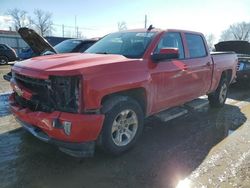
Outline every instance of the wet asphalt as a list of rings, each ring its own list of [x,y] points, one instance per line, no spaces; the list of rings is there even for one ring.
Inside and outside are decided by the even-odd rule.
[[[37,187],[46,188],[53,187],[106,188],[116,187],[119,188],[128,187],[149,188],[156,187],[158,188],[175,187],[179,180],[183,179],[191,174],[203,161],[214,146],[219,144],[228,134],[228,130],[232,131],[238,128],[249,119],[233,101],[218,110],[211,109],[207,106],[197,111],[191,111],[186,115],[164,123],[155,117],[150,117],[146,121],[143,133],[137,144],[133,149],[118,157],[114,157],[107,154],[97,148],[94,157],[81,160],[76,159],[61,152],[54,146],[41,142],[22,129],[17,129],[5,132],[0,134],[0,188],[15,187],[22,188]],[[229,98],[235,101],[244,101],[250,97],[250,87],[243,86],[230,88]],[[8,105],[3,98],[0,101],[0,119],[3,118],[13,119],[8,110]],[[10,124],[16,124],[11,119]]]
[[[179,185],[187,186],[184,188],[191,188],[212,187],[229,188],[233,187],[242,188],[246,188],[250,187],[250,145],[249,147],[250,139],[250,134],[249,136],[250,128],[250,122],[249,117],[246,122],[236,131],[232,132],[231,130],[229,131],[230,135],[225,139],[214,147],[209,153],[206,158],[199,167],[192,172],[188,177],[181,181],[180,181]],[[243,103],[241,102],[237,105],[240,106],[242,112],[248,117],[250,116],[250,108],[249,104],[250,100],[248,100],[248,105],[238,105]]]

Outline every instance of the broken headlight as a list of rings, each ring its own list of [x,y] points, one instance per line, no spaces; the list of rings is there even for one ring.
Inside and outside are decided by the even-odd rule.
[[[56,109],[60,111],[68,112],[72,112],[76,113],[79,112],[80,104],[80,76],[52,76],[50,77],[51,83],[50,87],[52,100]]]

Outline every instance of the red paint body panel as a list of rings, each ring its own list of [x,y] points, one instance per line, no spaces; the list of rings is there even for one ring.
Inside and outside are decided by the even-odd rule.
[[[97,115],[75,114],[67,113],[55,111],[51,113],[39,112],[33,112],[27,108],[21,108],[13,103],[13,97],[11,97],[11,110],[14,115],[19,119],[24,122],[34,126],[38,127],[44,131],[50,138],[52,138],[63,141],[74,142],[84,142],[93,141],[97,139],[101,130],[102,126],[101,126],[104,120],[104,115]],[[71,133],[69,136],[65,134],[63,128],[54,128],[52,125],[52,121],[57,118],[58,118],[60,122],[66,121],[70,121],[72,124]]]
[[[157,33],[149,45],[141,59],[130,59],[120,55],[96,54],[82,54],[78,53],[70,54],[63,54],[37,57],[32,59],[16,63],[13,67],[11,71],[31,77],[44,79],[48,79],[50,75],[79,75],[83,78],[81,90],[82,96],[81,104],[82,112],[90,110],[97,110],[101,108],[101,100],[107,95],[123,91],[139,88],[144,90],[146,98],[146,116],[148,116],[168,108],[182,104],[198,97],[215,91],[219,83],[222,72],[228,70],[232,70],[232,79],[235,79],[235,74],[237,62],[237,58],[235,54],[213,55],[213,60],[208,52],[205,57],[197,58],[190,58],[184,33],[200,34],[205,42],[204,36],[200,33],[178,30],[152,30]],[[96,140],[99,134],[104,120],[104,115],[84,114],[75,114],[55,112],[51,113],[37,112],[32,112],[27,109],[21,109],[16,106],[12,106],[13,113],[24,121],[41,128],[48,134],[53,137],[62,140],[78,142],[81,141]],[[179,32],[182,37],[185,55],[184,59],[162,61],[156,63],[152,61],[151,56],[159,41],[166,32]],[[62,130],[55,130],[51,128],[51,120],[56,117],[60,117],[60,120],[71,120],[73,123],[73,134],[67,137]],[[47,119],[47,124],[42,120]],[[135,30],[138,31],[147,31],[145,30]],[[205,49],[208,51],[207,44]]]
[[[213,64],[214,68],[213,69],[214,73],[213,74],[211,87],[209,91],[210,92],[215,90],[218,86],[218,80],[220,79],[221,73],[223,70],[227,70],[228,68],[228,66],[233,66],[238,64],[238,59],[236,54],[220,54],[216,55],[211,55],[214,63]],[[236,74],[237,68],[233,68],[235,69],[229,69],[232,70],[232,75],[231,82],[236,78]]]
[[[160,49],[160,53],[165,54],[178,54],[179,52],[178,48],[166,48],[168,49],[162,48],[164,49]]]

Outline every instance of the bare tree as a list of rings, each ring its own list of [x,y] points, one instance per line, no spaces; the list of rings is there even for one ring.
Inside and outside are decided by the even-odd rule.
[[[16,31],[21,27],[27,27],[31,25],[31,22],[28,16],[27,17],[27,13],[26,11],[15,8],[16,9],[10,9],[5,13],[10,16],[11,16],[11,17],[13,21],[13,27],[14,27]]]
[[[223,31],[221,36],[220,41],[231,40],[250,40],[250,21],[249,23],[243,22],[239,22],[241,23],[236,23],[230,26],[227,30]]]
[[[213,51],[214,49],[215,35],[213,34],[207,34],[209,35],[205,35],[208,47],[210,51]]]
[[[39,34],[43,36],[46,35],[50,34],[53,28],[52,27],[53,22],[52,21],[52,13],[43,11],[44,10],[37,9],[35,10],[34,11],[34,18],[32,19],[32,23],[35,27],[35,28],[39,33]]]
[[[123,22],[118,22],[118,31],[122,31],[127,30],[127,27],[126,22],[122,21]]]

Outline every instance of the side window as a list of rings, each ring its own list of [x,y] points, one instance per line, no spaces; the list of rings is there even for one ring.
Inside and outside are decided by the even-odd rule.
[[[204,43],[203,39],[200,35],[192,34],[188,34],[186,33],[185,35],[186,39],[189,52],[190,56],[190,58],[194,58],[203,57],[207,55],[206,49]]]
[[[94,42],[88,42],[90,43],[85,43],[80,47],[79,52],[85,52],[88,48],[94,44]]]
[[[180,33],[170,32],[168,33],[167,33],[163,36],[158,44],[157,49],[156,47],[155,53],[159,53],[160,49],[165,48],[178,48],[179,52],[179,59],[183,59],[184,57],[184,52],[183,45]]]

